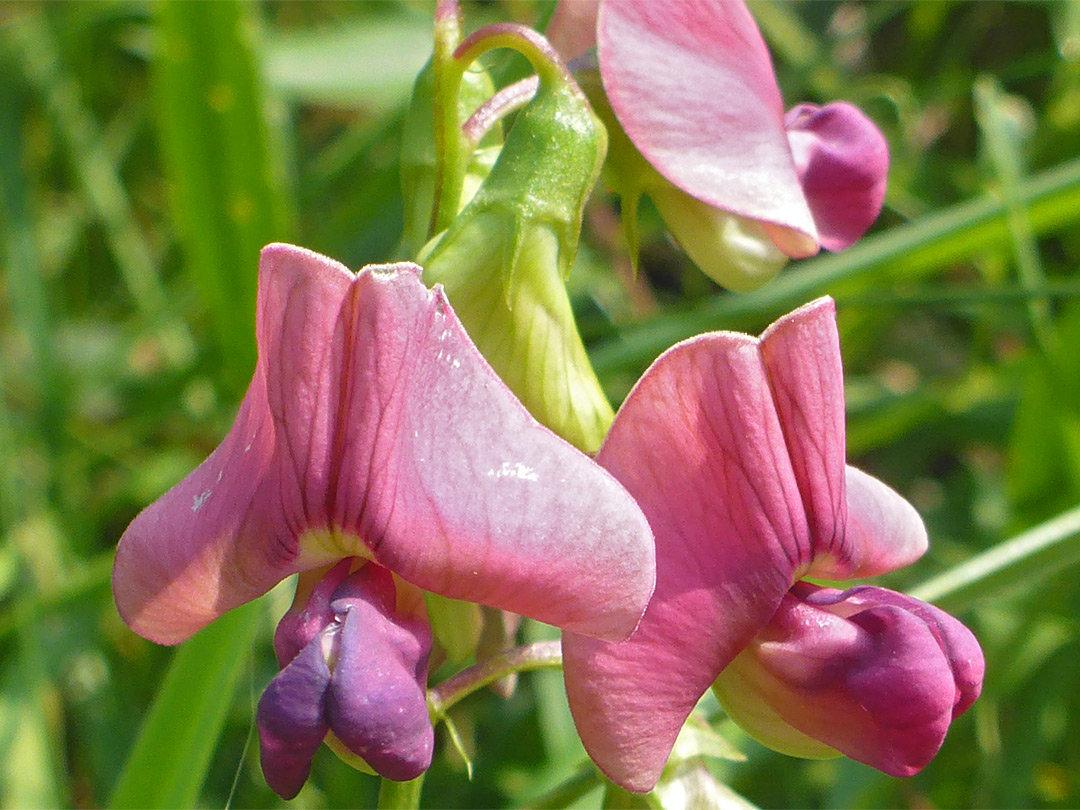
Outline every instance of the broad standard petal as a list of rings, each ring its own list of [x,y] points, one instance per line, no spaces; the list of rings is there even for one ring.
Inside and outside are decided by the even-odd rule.
[[[880,213],[884,199],[889,162],[888,144],[874,123],[856,107],[844,102],[835,102],[821,107],[807,103],[794,107],[785,116],[788,138],[803,191],[812,213],[822,247],[831,251],[845,250],[862,237]]]
[[[655,362],[624,403],[598,457],[639,501],[655,532],[657,549],[657,590],[636,633],[622,644],[607,644],[567,633],[563,638],[565,680],[573,716],[587,751],[611,780],[633,791],[647,791],[656,783],[683,721],[720,672],[768,621],[810,554],[809,530],[758,340],[745,335],[714,333],[679,344]]]
[[[770,386],[811,532],[814,558],[829,557],[847,561],[856,550],[849,550],[845,543],[845,473],[846,455],[843,371],[834,302],[829,298],[820,298],[776,320],[762,335],[761,344]]]
[[[798,756],[827,756],[839,752],[894,776],[909,776],[921,770],[938,751],[951,722],[972,704],[981,687],[984,663],[981,651],[971,632],[948,614],[914,599],[879,588],[859,587],[843,592],[799,582],[785,598],[766,629],[721,675],[714,689],[732,718],[766,745]]]
[[[374,559],[416,586],[444,595],[499,607],[583,633],[608,638],[625,638],[637,624],[654,586],[654,550],[648,524],[631,497],[607,472],[535,421],[479,355],[440,290],[427,291],[414,264],[368,267],[355,276],[341,265],[303,249],[276,244],[265,249],[260,264],[258,366],[236,422],[221,446],[192,474],[140,514],[120,539],[113,587],[121,614],[138,633],[161,643],[177,643],[224,612],[263,593],[286,576],[353,556]]]
[[[391,278],[374,275],[358,280],[358,296],[385,296],[382,306],[362,308],[353,329],[366,337],[356,341],[348,372],[354,388],[343,418],[357,436],[374,435],[371,443],[344,441],[338,497],[329,524],[356,530],[375,560],[414,585],[441,595],[510,610],[572,631],[621,640],[634,630],[653,590],[655,550],[646,518],[625,489],[597,464],[537,422],[494,373],[469,339],[439,288],[430,291],[401,274]],[[402,288],[393,298],[385,292],[390,285]]]
[[[605,90],[619,121],[632,142],[661,175],[695,198],[740,216],[771,224],[770,235],[785,253],[798,258],[817,251],[817,231],[797,176],[784,125],[783,107],[768,51],[747,8],[742,2],[705,0],[628,0],[601,4],[597,32],[598,57]]]

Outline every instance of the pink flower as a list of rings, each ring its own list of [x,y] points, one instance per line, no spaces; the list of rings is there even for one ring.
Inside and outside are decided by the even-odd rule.
[[[566,685],[574,717],[588,752],[612,780],[636,792],[649,790],[658,779],[679,729],[703,693],[712,685],[733,718],[768,745],[802,756],[845,754],[894,775],[910,775],[924,766],[938,750],[951,720],[969,707],[981,689],[983,658],[974,636],[952,617],[917,600],[878,588],[856,588],[844,593],[800,582],[805,576],[830,580],[869,577],[907,565],[926,551],[926,532],[914,508],[885,484],[845,463],[843,376],[832,300],[821,299],[780,319],[759,339],[729,332],[703,335],[671,348],[645,373],[621,409],[597,459],[638,499],[654,531],[657,545],[657,588],[638,630],[625,643],[611,644],[568,633],[563,640]]]
[[[669,227],[696,264],[723,285],[738,290],[756,287],[773,275],[787,259],[811,256],[821,247],[834,251],[848,247],[861,237],[881,212],[888,166],[888,145],[874,124],[854,106],[840,102],[821,107],[802,104],[785,113],[768,51],[746,6],[735,0],[609,0],[593,3],[562,0],[548,32],[565,57],[576,55],[590,43],[580,33],[593,31],[604,92],[618,122],[632,144],[664,181],[641,175],[642,190],[650,194]]]
[[[654,575],[652,534],[635,502],[607,472],[535,421],[492,371],[465,333],[440,289],[426,290],[415,264],[372,266],[354,274],[342,265],[302,248],[271,244],[260,258],[257,322],[258,364],[234,424],[220,446],[192,473],[136,517],[119,542],[114,570],[114,595],[122,617],[137,633],[163,644],[179,643],[226,611],[257,597],[291,574],[303,572],[295,606],[283,620],[275,644],[284,669],[266,694],[259,713],[268,781],[283,795],[295,794],[306,777],[312,752],[329,732],[354,754],[393,778],[412,778],[430,762],[430,724],[423,700],[431,638],[419,589],[513,611],[590,636],[618,640],[633,631],[652,591]]]

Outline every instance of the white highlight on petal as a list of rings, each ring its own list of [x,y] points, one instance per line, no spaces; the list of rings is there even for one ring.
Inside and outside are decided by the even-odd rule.
[[[488,477],[503,478],[508,477],[517,478],[521,480],[538,481],[538,475],[534,469],[520,462],[503,462],[498,470],[490,469],[487,473]]]
[[[194,497],[191,509],[193,513],[198,512],[212,493],[212,489],[208,489]]]

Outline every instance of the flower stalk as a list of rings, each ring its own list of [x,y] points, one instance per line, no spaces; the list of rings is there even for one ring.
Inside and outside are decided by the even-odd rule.
[[[559,641],[542,641],[510,649],[464,670],[429,690],[427,698],[429,710],[433,719],[443,718],[452,707],[463,699],[490,684],[508,675],[542,669],[559,669],[562,664],[561,646]]]

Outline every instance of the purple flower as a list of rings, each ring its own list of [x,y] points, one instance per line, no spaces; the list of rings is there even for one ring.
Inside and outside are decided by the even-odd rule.
[[[639,501],[656,535],[657,588],[636,633],[620,645],[564,634],[564,669],[571,709],[588,752],[612,780],[636,792],[649,790],[658,778],[681,726],[703,693],[713,685],[732,717],[768,745],[802,756],[845,754],[894,775],[910,775],[925,765],[938,750],[951,720],[970,705],[980,691],[984,660],[974,636],[951,616],[916,600],[878,588],[856,588],[843,593],[801,582],[804,576],[832,580],[873,576],[910,564],[927,549],[923,523],[911,505],[880,481],[846,464],[842,365],[832,300],[820,299],[778,320],[761,337],[715,332],[678,344],[656,361],[627,398],[597,458]]]
[[[718,282],[737,291],[760,286],[790,258],[813,256],[821,246],[836,252],[850,246],[864,234],[882,209],[888,165],[888,146],[873,122],[851,104],[798,105],[786,115],[767,48],[746,5],[735,0],[612,0],[582,3],[563,0],[548,32],[565,56],[575,56],[589,43],[580,32],[593,31],[604,92],[619,126],[655,173],[624,165],[623,192],[632,195],[644,191],[652,197],[669,228],[695,262]],[[619,155],[613,139],[612,159]]]
[[[193,472],[134,519],[119,543],[114,570],[114,594],[121,616],[137,633],[163,644],[179,643],[226,611],[260,595],[291,574],[303,571],[296,601],[275,638],[283,669],[260,704],[259,719],[267,781],[283,795],[294,795],[306,777],[312,753],[325,734],[390,778],[411,778],[430,762],[431,730],[423,697],[431,638],[420,589],[520,613],[585,635],[617,640],[633,631],[653,589],[654,549],[648,524],[630,496],[607,472],[531,418],[473,346],[439,288],[426,290],[414,264],[373,266],[354,274],[342,265],[302,248],[271,244],[260,258],[257,322],[258,364],[234,424],[220,446]]]

